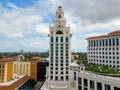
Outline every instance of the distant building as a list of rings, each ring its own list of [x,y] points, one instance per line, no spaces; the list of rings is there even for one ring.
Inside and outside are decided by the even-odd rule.
[[[22,61],[25,60],[25,56],[23,55],[18,55],[17,58],[18,61]]]
[[[93,63],[97,65],[103,65],[116,68],[120,68],[120,30],[119,30],[112,32],[107,34],[107,35],[96,36],[92,37],[88,37],[87,40],[88,41],[87,54],[88,61],[89,63]]]
[[[2,58],[4,59],[0,59],[0,83],[4,82],[8,82],[8,81],[12,80],[13,76],[13,63],[14,59],[10,58]]]

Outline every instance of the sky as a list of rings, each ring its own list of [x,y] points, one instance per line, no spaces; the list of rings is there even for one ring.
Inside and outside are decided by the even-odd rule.
[[[67,20],[67,25],[70,25],[70,31],[73,35],[72,37],[71,50],[75,52],[86,52],[87,50],[87,42],[86,38],[92,36],[102,35],[120,29],[120,0],[0,0],[0,52],[11,52],[23,50],[26,52],[30,51],[35,52],[42,52],[48,50],[49,50],[49,36],[48,38],[49,30],[49,26],[52,26],[53,21],[55,18],[55,13],[57,9],[58,6],[62,6],[64,11],[66,22]]]

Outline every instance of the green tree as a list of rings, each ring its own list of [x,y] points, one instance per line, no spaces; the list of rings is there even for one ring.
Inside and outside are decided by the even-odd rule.
[[[33,87],[35,86],[37,82],[36,81],[35,79],[30,79],[29,82],[30,86]]]

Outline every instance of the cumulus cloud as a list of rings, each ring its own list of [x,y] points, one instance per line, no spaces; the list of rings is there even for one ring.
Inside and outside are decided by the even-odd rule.
[[[115,20],[119,18],[120,14],[119,9],[120,11],[120,1],[118,0],[90,0],[92,1],[86,0],[69,0],[69,2],[65,0],[61,0],[62,4],[64,7],[66,11],[67,12],[68,12],[73,16],[78,18],[83,21],[81,22],[84,24],[90,25],[89,24],[101,23],[108,22],[112,20]]]
[[[73,34],[72,41],[72,51],[77,51],[82,52],[86,51],[87,43],[86,38],[90,36],[101,35],[111,31],[112,30],[119,29],[120,23],[120,17],[119,19],[120,14],[119,9],[120,11],[120,5],[119,7],[120,1],[118,0],[90,0],[92,1],[86,0],[68,0],[70,1],[64,0],[37,0],[32,2],[34,3],[25,7],[19,7],[13,3],[10,2],[5,5],[8,7],[4,7],[0,2],[0,36],[4,37],[9,38],[7,41],[3,40],[1,41],[7,46],[5,47],[0,46],[0,48],[8,48],[8,50],[17,49],[16,50],[20,49],[24,49],[28,51],[32,51],[35,50],[37,51],[44,50],[48,49],[48,39],[47,35],[49,32],[49,25],[51,25],[55,16],[55,12],[58,6],[61,5],[63,6],[63,9],[65,13],[65,18],[67,22],[67,26],[71,25],[70,26],[71,33]],[[2,49],[6,51],[8,51],[6,49]],[[6,43],[8,42],[13,42],[11,43]]]

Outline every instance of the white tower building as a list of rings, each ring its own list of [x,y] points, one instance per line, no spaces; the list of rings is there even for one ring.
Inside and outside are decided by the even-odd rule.
[[[71,79],[70,74],[70,70],[71,54],[71,37],[72,35],[70,33],[70,27],[67,27],[66,24],[66,20],[64,18],[64,13],[61,6],[60,5],[57,9],[56,14],[56,19],[54,21],[53,26],[49,28],[50,32],[49,30],[50,34],[48,36],[50,37],[50,41],[49,43],[50,47],[49,52],[49,58],[50,62],[49,63],[49,78],[47,84],[48,82],[48,90],[71,90],[72,85],[70,85],[72,80]]]

